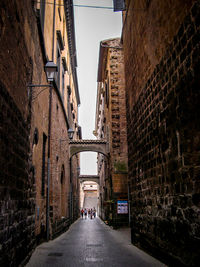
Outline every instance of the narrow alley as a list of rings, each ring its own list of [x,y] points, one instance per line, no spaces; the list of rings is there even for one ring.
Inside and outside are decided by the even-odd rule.
[[[193,267],[200,266],[200,83],[200,0],[13,0],[0,0],[0,221],[0,267],[66,267],[81,266],[126,267],[173,266]],[[95,218],[85,218],[89,214]]]
[[[127,228],[119,230],[113,230],[110,226],[105,225],[98,217],[94,219],[80,219],[71,226],[69,230],[54,240],[47,243],[44,243],[37,247],[26,267],[68,267],[83,266],[87,267],[92,266],[101,267],[99,266],[110,267],[140,267],[154,267],[165,266],[165,265],[131,244],[130,236]]]

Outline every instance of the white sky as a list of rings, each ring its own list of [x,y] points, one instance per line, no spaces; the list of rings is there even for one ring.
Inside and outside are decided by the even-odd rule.
[[[121,12],[113,12],[113,10],[81,7],[74,7],[75,19],[75,25],[76,43],[78,67],[77,71],[79,88],[81,104],[79,108],[79,124],[82,128],[82,139],[96,139],[92,132],[95,128],[96,98],[97,84],[97,75],[99,52],[99,45],[100,41],[116,37],[121,37],[122,21],[122,16]],[[97,174],[97,154],[93,152],[85,152],[81,154],[81,174]],[[74,0],[74,5],[88,5],[113,7],[113,0]]]

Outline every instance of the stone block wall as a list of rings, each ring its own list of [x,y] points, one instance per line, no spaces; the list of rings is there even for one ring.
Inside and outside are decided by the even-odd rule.
[[[125,56],[125,64],[127,99],[128,149],[129,161],[129,176],[131,191],[132,242],[168,263],[173,262],[188,266],[197,266],[199,261],[200,235],[200,186],[199,182],[200,168],[200,128],[199,117],[200,93],[199,89],[200,83],[199,73],[200,69],[199,55],[200,51],[200,1],[177,1],[164,7],[162,1],[149,1],[149,6],[142,6],[144,14],[146,11],[146,18],[141,22],[143,14],[140,18],[138,14],[133,18],[134,10],[132,0],[129,5],[128,14],[125,21],[123,37]],[[149,39],[156,30],[157,35],[147,50]],[[135,1],[135,8],[141,7],[139,1]],[[130,26],[134,22],[134,29]]]
[[[102,82],[103,88],[100,92],[98,91],[98,99],[97,103],[99,112],[97,112],[98,132],[101,137],[107,138],[109,145],[109,159],[107,163],[99,156],[100,191],[100,197],[104,203],[102,203],[101,215],[104,219],[108,220],[109,224],[118,225],[121,219],[117,215],[117,199],[127,199],[128,188],[127,187],[127,140],[126,117],[126,97],[125,90],[124,67],[123,49],[120,43],[120,38],[116,38],[102,41],[100,47],[100,51],[98,75],[98,81]],[[127,224],[127,215],[122,222]],[[99,83],[98,90],[100,89],[100,85]],[[99,93],[102,95],[99,97]]]
[[[31,253],[35,243],[34,226],[35,217],[34,215],[35,209],[34,192],[35,194],[34,181],[34,170],[30,168],[30,159],[29,161],[30,149],[29,138],[30,122],[25,121],[23,115],[8,92],[4,85],[0,82],[0,167],[1,171],[0,184],[0,266],[17,266]]]
[[[115,173],[112,175],[113,187],[113,192],[116,193],[120,193],[126,197],[127,197],[127,174],[119,173]]]
[[[31,112],[27,84],[31,82],[33,65],[32,60],[28,51],[25,36],[25,24],[27,24],[31,32],[34,28],[33,17],[31,16],[32,12],[32,7],[29,1],[6,1],[2,0],[0,4],[0,96],[0,191],[0,266],[18,266],[27,259],[30,255],[35,244],[34,226],[35,216],[35,189],[34,185],[35,181],[35,174],[31,164],[30,138]]]

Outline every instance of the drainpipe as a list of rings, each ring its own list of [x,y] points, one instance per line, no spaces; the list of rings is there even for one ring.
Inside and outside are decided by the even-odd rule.
[[[73,176],[72,163],[72,159],[71,157],[69,161],[70,167],[70,220],[72,224],[73,222]]]
[[[55,41],[55,37],[54,32],[55,34],[55,14],[56,4],[56,0],[54,0],[54,4],[53,17],[53,36],[52,40],[53,38],[52,49],[52,61],[54,61],[54,51],[55,43],[54,45]]]
[[[50,234],[49,227],[49,220],[50,202],[50,163],[50,158],[51,140],[51,127],[52,109],[52,93],[53,85],[52,85],[49,90],[49,112],[48,131],[48,153],[47,172],[47,195],[46,202],[47,200],[46,207],[46,227],[47,241],[49,241]],[[55,27],[55,14],[56,0],[54,0],[53,20],[53,29],[52,48],[52,61],[54,61],[54,43],[55,35],[54,37]]]
[[[47,212],[46,216],[46,220],[47,236],[47,241],[49,241],[49,219],[50,201],[49,197],[50,193],[50,151],[51,145],[50,147],[51,141],[50,143],[51,135],[51,119],[52,101],[52,85],[49,90],[49,116],[48,133],[48,155],[47,172],[47,205],[46,212]]]

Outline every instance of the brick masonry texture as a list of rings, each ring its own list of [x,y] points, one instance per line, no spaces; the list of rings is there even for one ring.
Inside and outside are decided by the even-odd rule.
[[[100,52],[98,76],[98,81],[103,83],[98,85],[98,89],[102,86],[99,98],[99,90],[97,95],[97,127],[98,137],[108,138],[109,146],[109,160],[107,161],[100,156],[99,157],[98,167],[100,179],[100,196],[101,200],[100,217],[107,221],[115,227],[128,223],[128,215],[117,214],[117,199],[127,199],[127,144],[126,117],[126,97],[125,90],[124,67],[123,49],[120,45],[120,38],[111,39],[102,41],[100,47]]]
[[[72,215],[69,205],[70,174],[69,161],[68,136],[67,131],[69,118],[71,128],[76,127],[76,138],[78,138],[77,105],[79,97],[74,93],[76,81],[68,77],[66,70],[62,93],[57,83],[52,90],[52,102],[51,109],[49,109],[49,100],[50,92],[48,87],[28,86],[30,84],[45,86],[47,82],[44,66],[48,60],[51,60],[53,54],[51,50],[53,41],[52,37],[53,21],[52,5],[46,5],[44,13],[39,11],[40,3],[35,1],[0,0],[0,95],[0,136],[1,140],[0,153],[1,172],[0,185],[0,266],[20,266],[26,263],[37,242],[42,242],[47,235],[47,192],[48,154],[50,158],[49,176],[50,180],[50,217],[49,222],[50,238],[53,238],[68,228],[71,223],[77,218],[77,211]],[[58,10],[58,6],[55,11],[55,28],[63,33],[63,40],[66,44],[62,52],[62,63],[60,60],[60,68],[66,62],[70,62],[68,53],[67,34],[64,30],[64,6]],[[78,207],[78,185],[75,183],[73,192],[75,201],[73,205],[75,211]],[[73,157],[72,162],[74,173],[73,177],[75,181],[79,162],[78,158]],[[55,31],[55,44],[59,33]],[[70,99],[67,98],[67,90],[71,93]],[[54,61],[57,54],[54,50]],[[73,111],[69,109],[73,104]],[[51,110],[51,117],[48,111]],[[50,117],[52,121],[49,125]]]
[[[0,3],[0,78],[0,165],[1,169],[0,174],[0,266],[19,266],[31,253],[35,244],[35,236],[34,232],[35,228],[35,185],[35,175],[34,170],[31,166],[30,135],[31,116],[29,99],[28,98],[27,84],[31,82],[32,64],[32,60],[28,52],[27,45],[25,38],[25,23],[34,36],[36,24],[30,22],[35,18],[31,15],[32,7],[28,1],[6,1],[2,0]]]
[[[8,93],[3,84],[0,84],[0,167],[1,171],[0,184],[0,253],[0,266],[17,266],[21,263],[25,256],[31,252],[34,244],[34,201],[33,197],[34,183],[34,174],[29,171],[29,154],[30,150],[29,143],[29,125],[24,119],[20,111]]]
[[[127,84],[127,117],[128,133],[129,177],[131,184],[131,190],[132,242],[143,248],[164,260],[190,266],[197,266],[199,261],[200,235],[200,185],[199,181],[200,171],[200,125],[199,121],[200,115],[200,95],[199,91],[200,83],[199,73],[200,69],[199,55],[200,51],[200,1],[183,1],[181,10],[176,9],[179,1],[174,6],[175,10],[176,22],[173,16],[169,16],[169,23],[174,24],[174,29],[166,36],[168,44],[164,44],[163,40],[158,43],[152,44],[152,51],[156,53],[161,48],[160,56],[155,61],[150,59],[151,65],[145,58],[146,54],[140,50],[140,38],[133,33],[133,38],[130,37],[130,13],[127,19],[123,34],[125,55],[125,64]],[[155,6],[156,1],[149,1],[156,8],[151,12],[152,33],[155,27],[153,17],[158,10]],[[145,68],[138,70],[145,61],[149,68],[149,73]],[[130,54],[135,53],[134,59],[136,63],[131,64]],[[163,26],[162,32],[167,32],[167,25]],[[168,9],[165,15],[163,9],[163,20],[165,20]],[[135,21],[135,29],[140,26]],[[129,13],[133,12],[130,4]],[[142,63],[137,65],[141,58]],[[141,76],[136,77],[139,71]],[[177,21],[181,22],[178,26]]]

